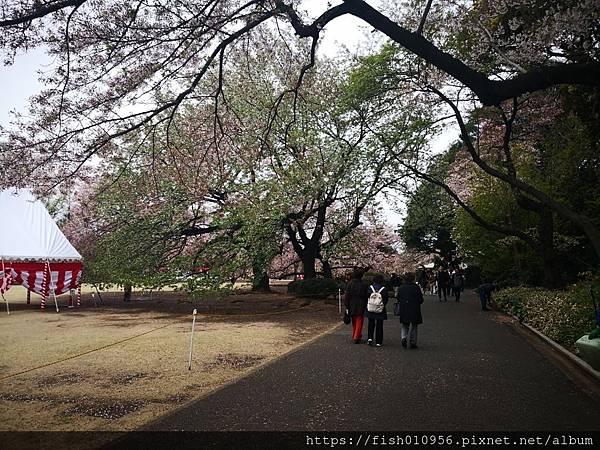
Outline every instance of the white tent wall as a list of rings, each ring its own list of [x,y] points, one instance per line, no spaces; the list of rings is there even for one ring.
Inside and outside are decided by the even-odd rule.
[[[6,189],[0,193],[0,257],[6,261],[80,261],[82,257],[67,239],[52,218],[43,203],[39,200],[27,189]]]

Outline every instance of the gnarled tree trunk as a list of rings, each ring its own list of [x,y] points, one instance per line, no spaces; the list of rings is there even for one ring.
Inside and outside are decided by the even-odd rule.
[[[323,270],[323,274],[324,278],[332,279],[333,277],[332,268],[330,264],[327,260],[321,259]]]
[[[311,252],[305,252],[302,256],[302,261],[304,277],[305,279],[309,279],[316,278],[316,256]]]

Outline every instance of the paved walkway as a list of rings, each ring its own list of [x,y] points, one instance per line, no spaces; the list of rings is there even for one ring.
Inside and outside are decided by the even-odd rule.
[[[598,430],[600,415],[597,403],[582,391],[508,324],[502,322],[500,313],[480,311],[476,298],[471,293],[460,303],[439,303],[435,297],[427,296],[423,309],[424,323],[419,330],[419,350],[403,349],[400,345],[400,326],[391,316],[385,325],[384,348],[351,344],[349,326],[345,326],[305,347],[272,363],[249,376],[150,425],[150,430],[188,430],[199,431],[240,430],[388,430],[392,431],[407,430],[471,431],[486,430]]]

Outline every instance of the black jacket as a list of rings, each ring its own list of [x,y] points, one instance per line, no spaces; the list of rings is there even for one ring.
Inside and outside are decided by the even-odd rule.
[[[440,287],[441,286],[447,286],[450,282],[450,277],[447,271],[443,270],[444,271],[438,271],[436,274],[436,279]]]
[[[387,318],[387,311],[385,307],[387,304],[389,299],[389,295],[388,291],[384,286],[377,284],[372,284],[372,285],[376,292],[383,287],[385,288],[381,292],[382,299],[384,304],[384,308],[382,312],[378,313],[370,312],[365,308],[364,316],[371,319],[375,319],[386,320]],[[367,301],[372,292],[373,292],[370,287],[370,284],[368,287],[368,294]]]
[[[369,285],[361,280],[353,279],[347,284],[344,299],[345,306],[350,316],[363,315],[366,310],[366,306],[369,295],[368,290]]]
[[[424,301],[422,292],[419,286],[415,283],[405,283],[399,287],[398,298],[400,311],[399,318],[400,322],[405,323],[412,323],[419,324],[423,323],[421,312],[421,305]]]
[[[454,273],[451,278],[451,286],[454,288],[462,288],[464,285],[464,278],[462,274],[458,273]]]

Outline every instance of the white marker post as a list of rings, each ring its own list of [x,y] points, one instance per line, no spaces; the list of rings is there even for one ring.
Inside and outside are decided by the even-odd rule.
[[[10,315],[10,310],[8,301],[4,296],[4,294],[2,294],[2,297],[5,302],[7,311],[7,315]]]
[[[197,309],[193,309],[193,318],[190,343],[189,359],[188,370],[191,370],[192,359],[193,349],[193,339],[194,335],[195,323],[197,313]]]
[[[56,311],[58,314],[59,310],[59,309],[57,301],[56,295],[54,290],[52,290],[52,294],[54,299]]]
[[[338,299],[339,313],[341,316],[342,311],[341,296],[341,289],[338,289]]]

